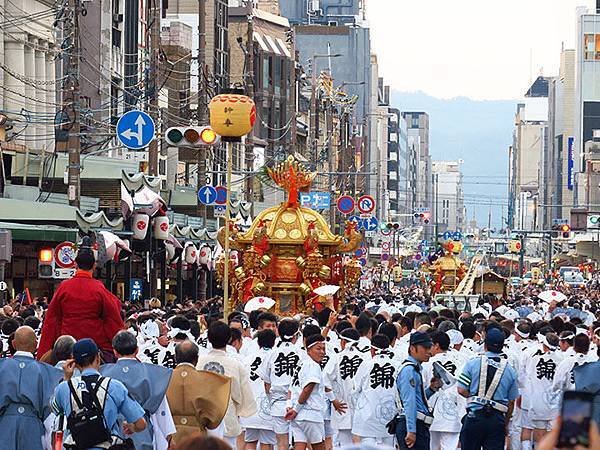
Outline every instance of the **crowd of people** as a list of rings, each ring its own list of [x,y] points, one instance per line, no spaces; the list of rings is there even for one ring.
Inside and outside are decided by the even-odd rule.
[[[178,449],[199,448],[265,450],[355,448],[387,448],[440,450],[501,449],[524,450],[554,448],[562,393],[576,389],[598,394],[600,327],[598,304],[583,293],[574,293],[564,302],[543,302],[531,290],[513,295],[506,301],[484,296],[473,311],[464,312],[436,303],[418,288],[407,288],[394,294],[376,291],[347,298],[341,308],[333,308],[333,297],[320,313],[287,316],[261,309],[246,313],[238,309],[224,319],[218,299],[163,305],[154,298],[148,307],[121,302],[92,277],[94,257],[80,251],[76,277],[61,284],[50,303],[43,298],[31,305],[5,305],[0,312],[2,356],[0,360],[0,429],[5,430],[0,449]],[[593,428],[591,448],[599,448],[597,428]],[[596,408],[594,420],[598,423],[600,408]]]

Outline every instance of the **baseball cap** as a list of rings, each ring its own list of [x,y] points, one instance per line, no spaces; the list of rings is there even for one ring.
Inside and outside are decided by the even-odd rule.
[[[410,335],[410,340],[409,344],[412,345],[421,345],[430,348],[433,344],[431,338],[428,333],[417,331]]]
[[[498,353],[500,353],[504,344],[505,337],[504,333],[500,330],[496,328],[490,328],[486,333],[485,340],[485,344],[488,351],[492,351]]]
[[[99,350],[96,344],[91,338],[85,338],[78,341],[74,344],[72,353],[76,363],[80,363],[83,359],[91,355],[99,354]]]

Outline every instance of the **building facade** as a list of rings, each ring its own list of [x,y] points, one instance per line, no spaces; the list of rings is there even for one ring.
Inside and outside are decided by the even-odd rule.
[[[431,164],[431,159],[429,147],[429,115],[425,112],[406,111],[402,113],[407,125],[407,130],[408,136],[412,138],[414,143],[418,142],[418,145],[414,148],[418,148],[418,154],[416,154],[416,180],[413,192],[414,198],[409,201],[415,206],[412,208],[428,208],[431,210],[432,205]]]
[[[466,214],[464,202],[463,177],[460,167],[460,162],[454,161],[432,161],[432,171],[434,208],[433,218],[438,233],[442,233],[446,231],[465,231],[466,227]]]
[[[510,167],[509,174],[509,228],[526,230],[539,229],[542,223],[539,205],[542,203],[539,196],[540,180],[544,176],[541,167],[543,156],[547,154],[548,138],[548,79],[540,76],[531,86],[522,102],[518,104],[515,116],[515,128],[513,134],[513,144],[510,151],[509,160]]]
[[[594,134],[600,133],[600,2],[597,3],[596,11],[579,8],[577,16],[576,78],[575,111],[575,155],[582,155],[574,160],[575,170],[579,173],[575,181],[576,205],[594,211],[599,211],[600,197],[600,153],[597,149],[598,145],[594,141]]]

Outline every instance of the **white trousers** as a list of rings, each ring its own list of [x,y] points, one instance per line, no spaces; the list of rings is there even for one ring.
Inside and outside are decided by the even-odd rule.
[[[388,437],[379,438],[371,437],[361,437],[361,444],[377,447],[380,446],[384,446],[394,448],[394,436],[390,436]]]
[[[430,450],[456,450],[458,446],[460,433],[455,432],[430,431]]]
[[[333,437],[334,441],[334,446],[341,447],[352,445],[352,434],[350,429],[345,429],[343,430],[336,430],[336,435],[335,433]]]

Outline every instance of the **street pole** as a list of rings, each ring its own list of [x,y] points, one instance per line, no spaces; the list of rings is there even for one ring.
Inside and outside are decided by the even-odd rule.
[[[519,257],[519,276],[523,278],[524,272],[524,266],[525,246],[525,234],[521,234],[519,240],[520,238],[521,247]]]
[[[226,195],[225,226],[224,260],[225,263],[224,268],[224,278],[223,291],[224,295],[223,302],[223,311],[224,319],[226,320],[230,312],[229,301],[229,263],[230,259],[229,250],[229,227],[231,218],[230,213],[230,191],[232,172],[233,146],[233,142],[229,141],[226,144],[227,169],[226,182],[227,186]]]
[[[198,72],[197,79],[198,83],[197,116],[198,122],[200,126],[208,124],[207,92],[204,74],[206,63],[206,10],[207,0],[198,0],[198,5],[199,9],[198,14],[199,19],[198,28],[199,39],[198,50]],[[197,190],[199,191],[206,183],[206,164],[207,148],[202,146],[198,149],[197,158]],[[197,199],[197,213],[198,217],[203,219],[203,227],[207,226],[207,207]]]
[[[80,204],[80,154],[81,150],[80,131],[80,86],[79,82],[80,74],[80,48],[79,44],[80,40],[79,19],[80,7],[79,0],[69,0],[69,5],[73,12],[73,20],[71,26],[72,30],[65,30],[66,36],[71,35],[72,43],[71,49],[68,58],[67,80],[63,85],[63,94],[72,111],[73,117],[68,139],[68,199],[70,205],[79,208]]]
[[[149,40],[150,63],[148,81],[148,86],[150,91],[149,106],[149,113],[155,123],[158,123],[158,57],[161,27],[160,26],[161,12],[160,10],[161,0],[152,0],[149,4],[149,22],[151,26]],[[157,139],[153,139],[149,144],[148,155],[148,171],[149,175],[154,176],[158,175],[159,148]]]
[[[248,19],[246,51],[246,88],[247,96],[254,100],[254,42],[253,13],[251,2],[248,7],[249,12]],[[254,160],[253,130],[245,138],[245,169],[250,172],[253,170]],[[245,189],[244,196],[246,201],[250,203],[250,217],[254,218],[253,185],[255,177],[246,177],[245,184]],[[227,186],[229,190],[229,180]]]
[[[329,187],[329,191],[335,198],[335,183],[333,175],[333,172],[335,168],[334,163],[334,155],[332,142],[333,126],[333,106],[330,98],[326,103],[326,131],[327,129],[326,137],[328,141],[327,147],[328,165],[328,172],[330,173],[328,177]],[[333,201],[330,201],[329,212],[329,220],[332,231],[335,235],[336,220],[335,213],[336,207]]]
[[[439,206],[439,174],[435,174],[435,229],[435,235],[433,241],[435,243],[437,242],[439,231],[438,204]]]
[[[311,66],[311,87],[310,110],[310,120],[309,124],[310,128],[309,133],[309,145],[311,156],[316,165],[318,158],[316,131],[317,121],[316,115],[317,105],[317,90],[316,85],[317,81],[316,72],[316,58],[313,54],[313,58]]]

